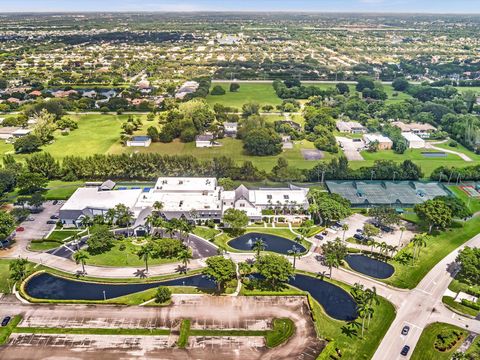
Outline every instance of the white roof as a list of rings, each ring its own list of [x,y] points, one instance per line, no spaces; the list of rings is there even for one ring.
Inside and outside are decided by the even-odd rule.
[[[304,204],[307,200],[306,196],[308,191],[307,189],[280,189],[269,189],[249,190],[249,199],[253,204],[258,205],[266,205],[270,204],[274,205],[279,203],[281,204],[285,204],[294,202],[299,205]]]
[[[78,188],[70,198],[65,203],[60,210],[83,210],[87,208],[102,209],[110,209],[119,204],[123,204],[131,209],[134,207],[142,191],[141,189],[111,190],[112,191],[99,191],[97,187],[89,188]]]
[[[425,141],[417,135],[413,133],[409,132],[402,132],[401,134],[407,141],[412,142],[420,142],[424,143]]]
[[[183,211],[188,211],[195,210],[199,211],[206,210],[221,210],[221,201],[217,192],[208,192],[204,194],[201,192],[156,192],[152,190],[147,194],[142,195],[136,205],[137,208],[151,207],[157,201],[161,202],[164,205],[162,211],[176,211],[174,212]]]
[[[20,129],[16,130],[11,134],[16,135],[26,135],[28,134],[33,130],[29,129]]]
[[[157,180],[154,191],[157,192],[177,192],[214,191],[217,186],[217,182],[216,178],[212,177],[161,177]]]
[[[387,137],[381,134],[366,134],[362,137],[368,142],[377,141],[380,143],[392,143],[392,141]]]

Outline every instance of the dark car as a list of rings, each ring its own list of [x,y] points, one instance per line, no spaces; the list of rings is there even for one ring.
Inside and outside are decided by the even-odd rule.
[[[323,240],[324,238],[325,237],[320,234],[316,234],[318,235],[315,235],[315,238],[319,240]]]
[[[321,234],[325,236],[328,235],[328,231],[323,231]]]
[[[58,200],[53,200],[53,203],[51,204],[56,205],[58,202]]]
[[[363,235],[357,233],[353,235],[354,238],[361,241],[365,239]]]
[[[361,229],[357,229],[356,232],[360,234],[363,234],[363,230]]]
[[[7,316],[2,320],[1,325],[2,327],[7,326],[11,319],[11,317],[9,316]]]
[[[402,349],[400,353],[401,355],[406,356],[408,353],[410,349],[410,346],[406,345],[402,348]]]
[[[58,223],[54,220],[49,220],[45,223],[51,225],[51,224],[55,224]]]
[[[54,215],[50,216],[50,219],[55,219],[53,220],[59,219],[59,216],[57,215]]]
[[[403,335],[407,335],[410,329],[410,327],[408,326],[404,326],[401,333]]]

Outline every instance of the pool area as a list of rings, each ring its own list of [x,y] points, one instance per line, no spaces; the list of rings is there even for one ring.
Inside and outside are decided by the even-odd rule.
[[[375,278],[384,279],[388,278],[393,275],[395,270],[392,265],[382,261],[363,255],[351,255],[347,255],[345,259],[349,266],[354,270],[361,273]]]
[[[215,283],[199,274],[175,279],[146,283],[119,284],[109,283],[98,283],[73,280],[53,275],[49,273],[42,273],[32,277],[25,285],[24,289],[27,295],[37,299],[60,300],[92,300],[90,301],[104,300],[104,291],[106,300],[142,291],[160,286],[191,286],[203,289],[216,289]]]
[[[296,274],[294,279],[289,280],[289,284],[302,290],[309,292],[312,297],[321,305],[326,313],[331,317],[338,320],[349,321],[356,319],[357,317],[356,303],[349,293],[340,287],[329,282],[308,275]]]
[[[229,246],[237,250],[246,251],[253,251],[252,247],[256,241],[261,240],[265,243],[266,246],[265,251],[269,251],[287,255],[290,250],[295,246],[302,253],[308,251],[305,247],[300,244],[296,242],[279,236],[268,234],[252,232],[240,236],[228,242]]]
[[[447,157],[447,153],[443,152],[422,152],[421,155],[427,158],[443,158]]]

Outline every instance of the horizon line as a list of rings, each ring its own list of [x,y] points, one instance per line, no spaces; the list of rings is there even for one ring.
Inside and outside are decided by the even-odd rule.
[[[87,14],[104,13],[127,14],[159,14],[157,13],[172,14],[201,13],[218,13],[233,14],[237,13],[282,14],[286,13],[291,14],[360,14],[383,15],[458,15],[479,16],[480,12],[473,13],[469,12],[427,12],[417,11],[413,12],[403,11],[353,11],[331,10],[323,10],[301,11],[284,9],[286,10],[276,10],[272,11],[268,10],[184,10],[186,11],[178,10],[143,10],[136,11],[126,10],[73,10],[69,11],[65,10],[35,11],[0,11],[0,15],[19,14]]]

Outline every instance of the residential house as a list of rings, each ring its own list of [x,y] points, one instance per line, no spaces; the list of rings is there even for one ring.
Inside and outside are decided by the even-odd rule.
[[[403,132],[409,132],[419,136],[419,137],[423,139],[427,139],[430,138],[431,134],[436,131],[435,127],[429,124],[423,123],[405,123],[400,121],[396,121],[391,124],[397,127]]]
[[[336,124],[337,129],[341,132],[344,132],[354,134],[362,134],[367,132],[367,131],[366,127],[365,127],[358,122],[354,121],[337,121]]]
[[[368,146],[371,142],[377,141],[378,143],[378,149],[381,150],[388,150],[392,148],[393,144],[392,140],[391,140],[387,137],[383,135],[377,133],[375,134],[364,134],[363,136],[363,140],[364,140],[366,145]]]

